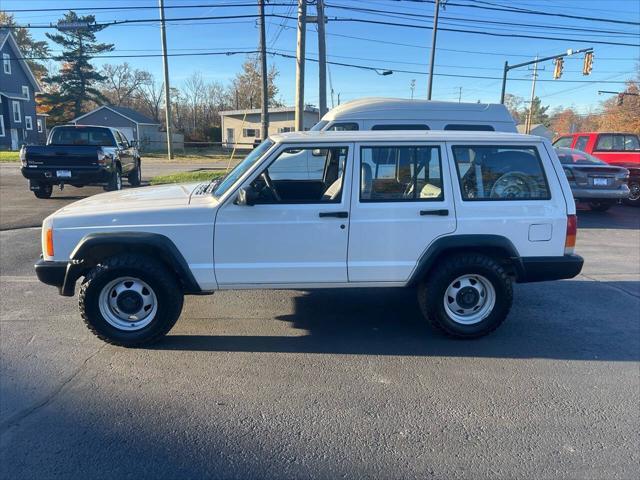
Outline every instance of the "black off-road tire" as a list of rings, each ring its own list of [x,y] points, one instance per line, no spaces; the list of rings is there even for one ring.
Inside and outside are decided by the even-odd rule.
[[[34,190],[33,192],[36,197],[40,199],[47,199],[51,197],[52,195],[53,190],[53,186],[49,184],[40,184],[40,185],[38,190]]]
[[[141,159],[136,160],[136,166],[128,175],[128,181],[129,185],[133,187],[137,187],[141,185],[142,176],[141,171]]]
[[[169,332],[180,316],[183,304],[183,293],[176,275],[171,272],[162,264],[145,255],[131,254],[122,254],[104,260],[98,265],[89,271],[83,280],[79,294],[79,308],[83,321],[94,334],[104,341],[111,344],[126,347],[133,347],[151,344],[157,341]],[[140,279],[152,288],[156,296],[158,305],[156,314],[152,321],[142,329],[133,331],[127,331],[119,329],[110,324],[103,316],[99,307],[100,292],[110,281],[122,277],[132,277]]]
[[[498,261],[487,255],[473,253],[469,254],[458,254],[439,262],[430,271],[427,278],[418,286],[418,301],[422,313],[432,326],[453,337],[469,339],[476,338],[489,334],[502,324],[509,312],[513,301],[513,290],[512,281]],[[465,325],[457,322],[449,316],[444,306],[444,299],[447,289],[451,283],[459,277],[466,274],[480,275],[489,281],[495,290],[495,303],[493,308],[483,320],[471,325]]]
[[[104,188],[105,191],[117,191],[122,189],[122,176],[120,167],[116,167],[112,173],[110,178],[107,184]]]

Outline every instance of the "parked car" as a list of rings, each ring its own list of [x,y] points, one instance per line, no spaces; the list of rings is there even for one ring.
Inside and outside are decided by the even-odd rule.
[[[363,98],[342,104],[330,110],[322,118],[311,130],[318,131],[394,130],[427,130],[500,131],[517,133],[516,124],[505,106],[501,104],[460,103],[425,100],[416,100],[389,98]]]
[[[114,128],[98,126],[83,126],[68,125],[55,127],[50,131],[46,146],[23,146],[20,153],[22,175],[29,180],[30,190],[39,198],[50,198],[55,185],[59,185],[61,189],[67,184],[77,187],[89,185],[103,185],[106,190],[120,190],[122,186],[122,177],[126,176],[130,185],[139,186],[141,182],[141,158],[135,144],[131,144],[121,132]]]
[[[628,184],[630,191],[630,196],[622,201],[627,204],[634,206],[640,206],[640,140],[638,135],[629,133],[597,132],[583,132],[562,136],[554,141],[554,146],[560,148],[573,148],[590,154],[609,164],[625,168],[630,172]]]
[[[628,198],[630,190],[627,184],[629,177],[629,171],[623,167],[613,166],[583,151],[567,148],[555,148],[570,185],[575,201],[588,203],[592,210],[605,211],[617,202]]]
[[[416,288],[421,312],[431,323],[453,337],[472,338],[490,333],[505,320],[512,304],[513,283],[571,278],[580,273],[584,260],[575,254],[576,214],[571,189],[550,141],[534,136],[489,132],[305,132],[275,135],[258,146],[222,180],[201,183],[147,187],[129,192],[108,192],[70,204],[45,219],[42,228],[43,257],[34,267],[41,282],[58,287],[61,295],[73,296],[77,280],[82,277],[79,295],[80,314],[90,329],[104,341],[128,347],[156,341],[170,330],[180,315],[184,294],[200,294],[229,289],[302,289],[363,287],[380,288]],[[325,167],[319,176],[273,179],[271,172],[292,156],[302,159],[301,150],[323,155]]]

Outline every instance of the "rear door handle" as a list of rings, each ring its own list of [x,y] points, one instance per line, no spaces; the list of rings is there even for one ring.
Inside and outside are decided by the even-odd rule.
[[[348,212],[320,212],[318,216],[322,218],[327,217],[344,218],[348,218]]]
[[[448,216],[449,214],[449,210],[447,209],[441,209],[437,210],[421,210],[420,213],[421,216],[431,215],[442,216]]]

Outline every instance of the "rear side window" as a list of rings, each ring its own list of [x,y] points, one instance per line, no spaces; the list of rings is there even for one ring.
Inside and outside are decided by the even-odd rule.
[[[578,150],[585,151],[589,138],[588,136],[579,136],[574,147],[574,148]]]
[[[640,151],[640,143],[637,135],[629,134],[600,134],[598,138],[595,148],[598,151]]]
[[[471,201],[504,200],[545,200],[550,199],[549,187],[544,173],[542,163],[537,150],[535,146],[465,145],[452,147],[453,154],[456,165],[463,200]]]
[[[484,125],[462,124],[449,124],[445,126],[444,130],[463,131],[495,131],[494,127],[490,125]]]
[[[359,126],[358,123],[354,122],[345,122],[341,123],[337,123],[333,125],[326,130],[330,131],[355,131],[359,130]]]
[[[436,146],[381,146],[379,147],[362,147],[360,154],[360,202],[434,201],[443,199],[440,149]]]
[[[375,125],[370,130],[429,130],[430,128],[425,124],[381,124]]]
[[[558,148],[570,148],[573,140],[573,136],[564,136],[566,137],[561,137],[554,142],[553,145]]]

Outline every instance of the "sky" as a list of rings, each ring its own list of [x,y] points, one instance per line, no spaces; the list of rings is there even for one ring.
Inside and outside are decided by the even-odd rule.
[[[473,102],[499,102],[504,61],[514,64],[564,52],[568,49],[594,48],[593,73],[589,76],[582,76],[582,54],[566,58],[562,79],[552,80],[553,62],[541,63],[536,90],[544,105],[573,107],[581,113],[597,110],[607,94],[598,95],[598,90],[623,91],[625,79],[636,78],[640,62],[640,47],[598,44],[593,41],[633,44],[640,44],[640,0],[447,0],[445,8],[440,10],[440,27],[459,31],[438,30],[433,100]],[[426,98],[434,3],[413,0],[325,0],[328,61],[374,67],[394,73],[382,77],[376,71],[329,64],[328,73],[334,94],[327,93],[329,106],[352,99],[367,96],[412,97],[411,84],[415,79],[414,98]],[[258,10],[256,0],[165,0],[165,6],[191,7],[166,9],[166,18],[198,17],[194,19],[166,23],[169,54],[184,54],[256,50],[259,43],[256,18],[206,19],[201,17],[255,15]],[[61,8],[77,10],[78,14],[95,14],[97,22],[158,18],[157,0],[0,0],[0,10]],[[179,87],[193,72],[199,71],[205,79],[227,85],[241,68],[245,55],[199,55],[173,56],[169,58],[171,85]],[[158,22],[111,25],[98,33],[98,40],[115,44],[115,50],[107,55],[160,55],[160,30]],[[296,20],[267,16],[267,50],[287,55],[296,55]],[[295,96],[295,59],[269,55],[268,64],[276,66],[280,73],[277,82],[280,100],[292,106]],[[507,92],[528,99],[531,94],[532,71],[529,66],[509,71]],[[94,64],[127,62],[133,66],[151,71],[160,82],[162,76],[162,62],[160,56],[140,58],[94,58]],[[47,25],[64,15],[62,11],[14,12],[18,24]],[[318,104],[318,67],[316,62],[306,62],[305,103]],[[267,15],[296,16],[295,0],[270,0],[265,7]],[[317,35],[315,25],[309,24],[307,31],[307,57],[317,58]],[[505,35],[513,34],[563,38],[555,40],[472,34],[469,30]],[[538,15],[490,10],[486,7],[543,11],[552,15]],[[351,21],[347,19],[418,25],[427,28],[412,28]],[[557,16],[562,14],[637,23],[633,25]],[[47,29],[32,28],[35,39],[45,39]],[[91,7],[113,7],[113,10],[97,11]],[[155,7],[147,9],[123,9],[132,6]],[[576,83],[585,80],[599,80],[603,83]],[[315,15],[315,6],[309,5],[308,14]]]

